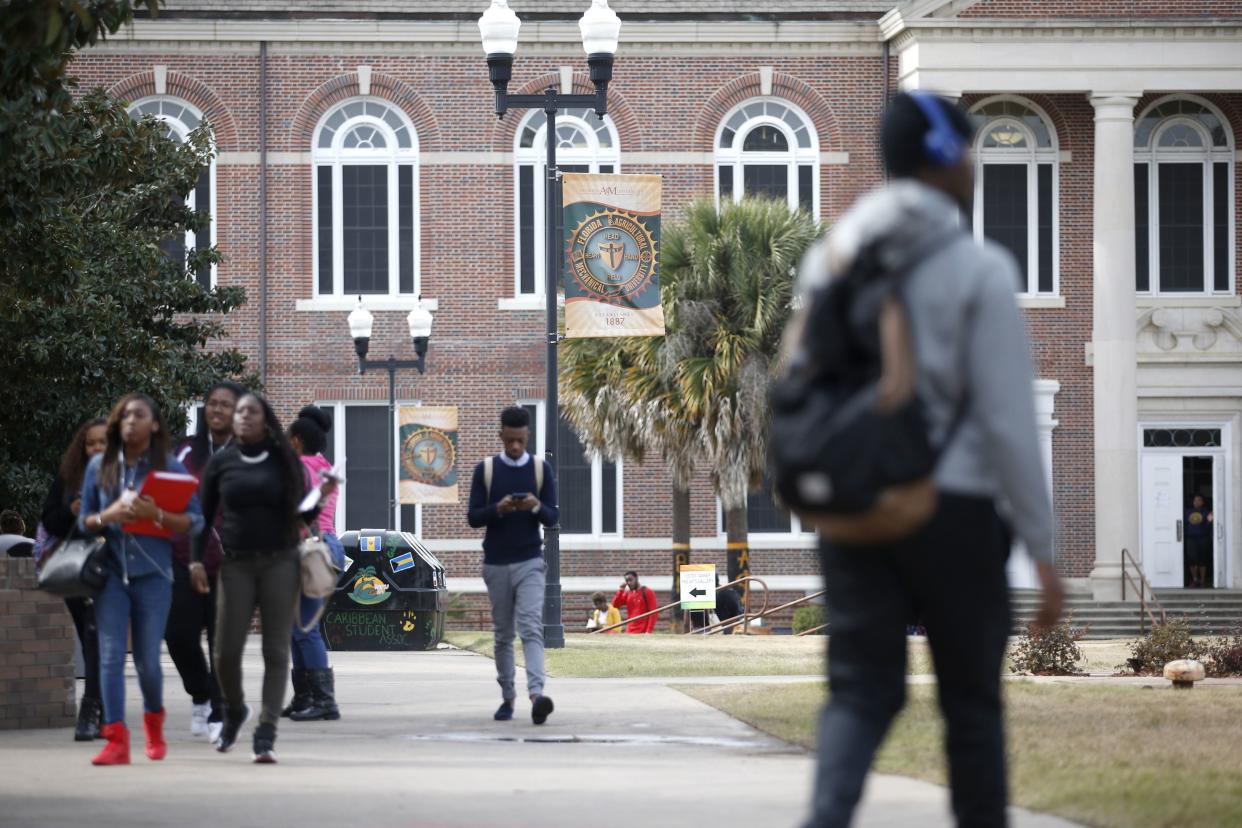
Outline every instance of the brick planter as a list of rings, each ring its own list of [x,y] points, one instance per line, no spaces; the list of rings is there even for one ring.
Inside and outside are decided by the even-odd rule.
[[[29,559],[0,559],[0,730],[61,727],[72,726],[75,720],[74,631],[71,618],[63,601],[37,590],[33,561]]]

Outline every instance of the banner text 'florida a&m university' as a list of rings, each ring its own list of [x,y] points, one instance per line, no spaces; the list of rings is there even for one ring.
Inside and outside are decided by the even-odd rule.
[[[565,251],[564,285],[566,338],[599,337],[662,336],[665,332],[658,277],[662,184],[660,175],[630,175],[567,173],[563,176]]]

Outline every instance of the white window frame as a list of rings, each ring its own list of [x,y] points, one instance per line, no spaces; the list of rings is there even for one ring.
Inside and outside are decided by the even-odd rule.
[[[208,165],[208,171],[210,190],[210,204],[205,207],[210,217],[208,232],[211,247],[217,246],[217,206],[218,198],[216,152],[214,133],[211,138],[212,157]],[[131,118],[142,115],[139,110],[144,106],[157,102],[168,102],[185,109],[198,118],[200,125],[205,121],[204,115],[196,106],[179,97],[167,95],[154,95],[142,98],[130,104],[127,111]],[[159,114],[154,117],[165,125],[180,144],[184,144],[193,128],[179,119],[165,114]],[[194,231],[186,230],[184,247],[187,252],[196,248],[196,240]],[[196,204],[196,187],[191,189],[185,201],[187,207],[192,210],[202,209]],[[217,286],[217,264],[213,263],[210,268],[209,284],[212,289]]]
[[[616,532],[602,532],[603,520],[603,471],[604,459],[597,453],[587,451],[591,461],[592,531],[588,533],[570,533],[562,530],[562,538],[618,540],[624,537],[624,462],[622,458],[609,461],[614,463],[616,471]],[[545,401],[538,399],[520,399],[515,404],[521,406],[533,406],[536,411],[535,421],[532,425],[532,438],[527,450],[536,458],[546,457],[542,447],[546,425],[546,414]],[[558,478],[558,493],[561,481]]]
[[[733,170],[732,200],[737,204],[744,196],[744,166],[749,165],[785,165],[787,169],[787,201],[791,210],[799,209],[800,203],[798,167],[808,165],[812,168],[812,196],[813,218],[818,220],[820,216],[821,191],[820,182],[820,155],[818,137],[812,121],[805,111],[788,100],[769,96],[751,98],[736,105],[721,119],[714,136],[713,190],[718,211],[720,206],[720,191],[719,170],[722,165],[730,165]],[[810,139],[810,147],[799,147],[795,129],[783,118],[770,114],[749,117],[738,126],[728,147],[721,147],[722,136],[730,120],[736,113],[756,103],[766,104],[771,103],[784,108],[800,119]],[[782,133],[790,149],[783,152],[767,152],[743,151],[744,140],[753,129],[763,125],[772,126]]]
[[[415,301],[421,292],[421,197],[418,135],[408,115],[396,104],[371,96],[358,96],[339,103],[325,113],[314,130],[312,141],[310,180],[312,195],[312,274],[311,297],[316,300],[348,299],[355,294],[345,291],[343,228],[343,166],[387,166],[388,225],[388,291],[363,295],[378,299],[388,298]],[[333,289],[331,294],[319,293],[319,202],[318,169],[325,166],[332,167],[332,198]],[[413,228],[413,291],[400,291],[400,212],[398,167],[412,165]],[[334,132],[330,148],[319,148],[320,136],[330,118],[345,107],[359,102],[379,106],[396,114],[410,135],[410,148],[399,148],[395,130],[380,116],[365,114],[346,119]],[[345,139],[356,126],[372,126],[382,133],[386,144],[384,149],[359,148],[347,149],[342,146]]]
[[[541,307],[545,293],[545,268],[544,235],[546,231],[545,205],[547,121],[539,127],[530,147],[521,147],[521,140],[531,120],[543,114],[533,110],[522,119],[514,136],[513,196],[514,236],[513,283],[512,297],[516,300],[526,300],[534,307]],[[570,125],[585,136],[590,148],[584,149],[557,146],[557,165],[587,165],[591,173],[598,173],[602,165],[611,165],[615,174],[621,173],[619,136],[611,117],[606,115],[603,120],[612,143],[611,147],[602,146],[596,131],[597,127],[576,114],[561,112],[556,117],[557,130]],[[523,293],[521,283],[521,258],[522,252],[520,186],[520,169],[524,166],[533,166],[534,203],[533,242],[534,291]]]
[[[335,522],[338,536],[349,529],[346,525],[346,492],[349,484],[348,461],[346,450],[346,409],[356,407],[387,408],[387,401],[332,400],[315,402],[318,407],[332,409],[333,425],[328,437],[332,443],[334,455],[334,465],[339,464],[344,471],[346,480],[340,487]],[[423,521],[422,504],[415,504],[415,526],[411,528],[401,526],[401,505],[398,501],[396,518],[398,526],[391,528],[397,531],[411,532],[416,538],[422,539]],[[400,421],[394,423],[393,446],[393,469],[399,468],[400,456]],[[420,401],[398,399],[397,407],[422,405]],[[400,475],[396,475],[394,482],[394,496],[399,498]],[[359,530],[366,527],[352,527]]]
[[[1211,135],[1198,120],[1188,115],[1173,115],[1165,117],[1152,129],[1146,146],[1134,146],[1134,164],[1146,164],[1148,179],[1148,291],[1138,291],[1139,296],[1174,297],[1230,296],[1236,293],[1236,271],[1235,138],[1228,119],[1211,103],[1196,96],[1180,94],[1165,96],[1151,103],[1135,121],[1136,127],[1154,109],[1173,100],[1183,100],[1202,106],[1219,120],[1225,130],[1226,148],[1213,147]],[[1160,285],[1159,247],[1159,176],[1158,167],[1160,163],[1201,163],[1203,171],[1204,259],[1203,291],[1164,291]],[[1216,163],[1226,163],[1228,188],[1226,195],[1228,211],[1227,263],[1229,287],[1224,290],[1215,290],[1214,207],[1215,198],[1213,172]],[[1204,146],[1199,148],[1159,148],[1159,137],[1171,127],[1178,124],[1189,126],[1199,134]]]
[[[764,532],[748,530],[748,538],[752,540],[801,542],[818,538],[816,531],[803,528],[798,515],[790,511],[790,532]],[[727,537],[725,511],[721,499],[716,497],[716,514],[717,518],[716,535],[718,539],[724,541]]]
[[[1057,131],[1043,110],[1028,100],[1014,96],[993,96],[977,103],[971,110],[972,115],[988,105],[1003,101],[1012,102],[1028,110],[1040,118],[1050,137],[1051,147],[1039,147],[1036,134],[1026,125],[1012,116],[992,117],[980,124],[975,138],[974,153],[975,172],[972,231],[977,242],[984,240],[984,166],[992,164],[1025,164],[1027,168],[1027,290],[1017,292],[1021,297],[1047,297],[1060,295],[1059,204],[1059,152]],[[1052,268],[1052,291],[1039,291],[1039,228],[1038,169],[1041,164],[1051,164]],[[983,148],[983,142],[988,132],[999,122],[1022,132],[1027,146],[1023,148]]]

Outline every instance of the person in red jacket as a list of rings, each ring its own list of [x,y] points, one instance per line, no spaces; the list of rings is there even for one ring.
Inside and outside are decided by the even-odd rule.
[[[640,584],[637,573],[631,570],[625,573],[625,580],[612,601],[613,607],[626,608],[626,619],[632,619],[647,612],[657,609],[659,605],[655,594],[650,588]],[[643,634],[655,632],[658,615],[654,615],[628,623],[625,631],[630,634]]]

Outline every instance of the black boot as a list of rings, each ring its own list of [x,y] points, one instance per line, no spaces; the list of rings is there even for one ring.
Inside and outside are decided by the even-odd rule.
[[[289,704],[281,713],[282,717],[292,717],[294,713],[303,712],[311,706],[313,698],[311,687],[310,675],[311,671],[300,668],[293,668],[291,673],[294,695]]]
[[[74,736],[75,741],[84,742],[91,741],[100,737],[100,730],[101,706],[99,700],[90,698],[84,697],[80,704]]]
[[[341,717],[334,695],[334,675],[331,668],[309,671],[313,700],[308,708],[302,711],[297,711],[291,714],[290,718],[295,721],[337,720]]]

